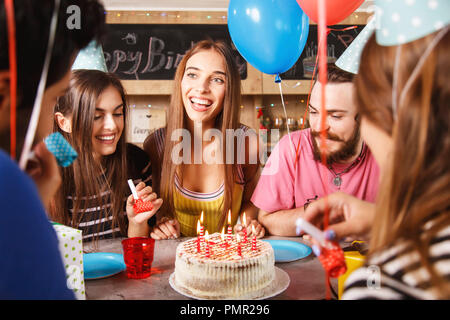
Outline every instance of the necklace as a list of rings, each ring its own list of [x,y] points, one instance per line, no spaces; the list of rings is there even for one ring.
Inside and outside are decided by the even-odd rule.
[[[110,183],[107,178],[104,171],[103,166],[100,167],[101,171],[101,172],[106,184],[106,187],[109,188],[105,191],[109,191],[112,197],[112,189]]]
[[[339,190],[342,183],[342,180],[341,175],[342,175],[346,173],[359,163],[361,161],[362,155],[364,148],[364,144],[363,142],[362,147],[360,153],[357,159],[348,167],[342,171],[338,173],[337,173],[333,170],[331,165],[327,168],[334,174],[333,183],[333,184],[339,188]]]

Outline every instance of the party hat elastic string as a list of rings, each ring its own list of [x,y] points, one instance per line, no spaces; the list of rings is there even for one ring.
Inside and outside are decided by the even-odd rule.
[[[398,45],[396,49],[393,74],[393,84],[392,97],[392,101],[393,117],[395,121],[397,117],[397,101],[398,103],[397,97],[398,77],[399,72],[400,60],[401,52],[402,50],[401,45]]]
[[[409,90],[412,84],[417,77],[425,62],[428,57],[435,47],[450,29],[450,26],[447,26],[438,33],[427,47],[425,51],[411,74],[401,92],[399,100],[399,106],[402,105],[407,93]],[[394,89],[395,91],[395,86]]]
[[[40,115],[41,107],[43,96],[45,90],[48,72],[49,67],[53,48],[57,25],[58,15],[60,4],[60,0],[55,0],[55,4],[51,21],[48,44],[42,72],[38,87],[37,94],[34,102],[33,109],[26,135],[25,140],[20,159],[19,166],[24,171],[29,158],[29,154],[34,140],[37,127]]]

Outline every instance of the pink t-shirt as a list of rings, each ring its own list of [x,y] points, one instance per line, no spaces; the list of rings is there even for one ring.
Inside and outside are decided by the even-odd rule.
[[[301,207],[309,200],[313,200],[317,195],[319,199],[327,194],[341,191],[367,201],[374,202],[376,197],[379,183],[379,168],[368,147],[365,144],[359,162],[347,172],[341,175],[342,181],[340,188],[333,184],[334,174],[319,161],[314,160],[310,129],[296,131],[291,133],[291,138],[294,145],[291,149],[289,136],[285,135],[274,148],[262,172],[261,176],[253,194],[251,200],[255,206],[267,212],[272,212]],[[332,167],[335,173],[340,173],[350,166],[350,164],[337,164]],[[295,167],[295,150],[301,138],[301,144],[297,164]],[[321,174],[327,183],[323,185]]]

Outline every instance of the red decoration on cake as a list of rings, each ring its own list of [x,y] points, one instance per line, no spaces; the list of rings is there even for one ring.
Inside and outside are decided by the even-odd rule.
[[[206,258],[210,258],[210,250],[209,237],[207,229],[205,235],[205,236],[206,248],[205,255],[206,253]]]
[[[252,225],[252,231],[253,235],[252,242],[251,250],[256,250],[256,233],[254,225]]]
[[[226,236],[225,238],[225,231],[224,233],[225,228],[224,226],[221,233],[221,237],[222,243],[221,241],[221,246],[226,249],[228,247],[227,238]]]
[[[244,211],[243,216],[243,231],[244,235],[243,238],[243,242],[246,243],[247,241],[247,236],[246,221],[246,215]]]
[[[242,250],[241,243],[240,239],[239,234],[236,234],[237,248],[237,253],[241,258],[242,256]]]
[[[197,253],[200,253],[201,249],[201,241],[200,228],[201,230],[200,225],[200,220],[198,220],[197,227]]]

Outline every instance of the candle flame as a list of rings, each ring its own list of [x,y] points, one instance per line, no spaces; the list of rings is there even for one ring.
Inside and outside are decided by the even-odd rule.
[[[206,229],[205,236],[205,240],[207,243],[209,239],[209,235],[207,230]]]
[[[200,232],[200,228],[201,228],[200,224],[200,220],[198,220],[197,227],[197,236]]]
[[[228,223],[230,226],[231,222],[231,210],[229,210],[228,215]]]
[[[202,210],[200,218],[200,221],[203,225],[203,212]]]
[[[254,225],[252,225],[252,232],[255,237],[256,235],[256,231]]]
[[[246,215],[244,211],[243,216],[243,225],[246,226]]]

